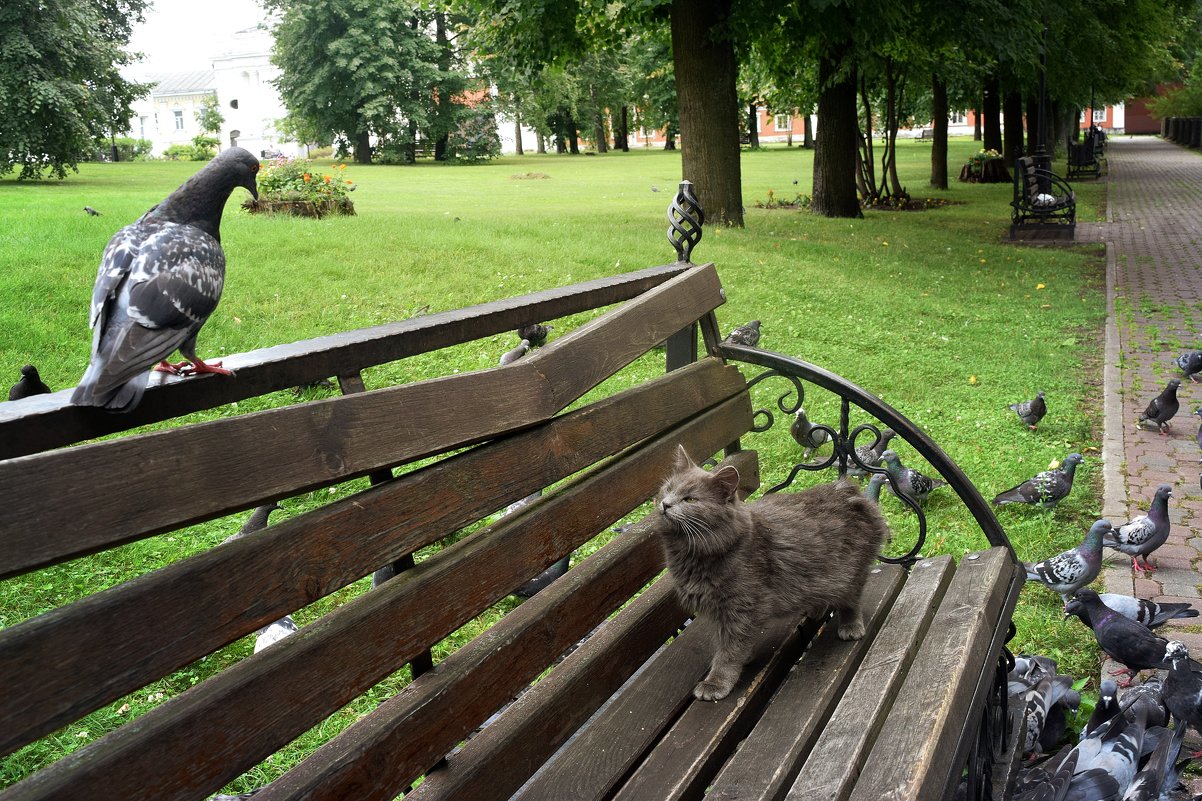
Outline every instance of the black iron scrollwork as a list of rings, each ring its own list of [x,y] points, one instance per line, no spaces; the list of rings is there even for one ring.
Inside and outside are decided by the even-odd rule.
[[[670,225],[666,235],[677,252],[677,262],[689,263],[692,251],[702,238],[702,226],[704,222],[704,212],[693,191],[693,187],[690,181],[682,180],[679,186],[679,190],[667,212],[667,218]]]

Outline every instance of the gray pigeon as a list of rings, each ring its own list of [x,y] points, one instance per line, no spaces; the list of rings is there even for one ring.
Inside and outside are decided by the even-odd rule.
[[[1071,549],[1036,563],[1025,564],[1027,580],[1040,582],[1059,594],[1067,605],[1077,591],[1097,578],[1100,571],[1102,559],[1102,541],[1105,533],[1111,530],[1111,524],[1105,520],[1098,520],[1091,527],[1081,544]]]
[[[549,332],[553,330],[553,326],[537,323],[532,323],[521,327],[516,330],[518,337],[529,342],[530,348],[539,347],[545,344]]]
[[[1151,629],[1158,628],[1172,619],[1181,619],[1198,617],[1200,612],[1188,603],[1160,603],[1136,597],[1114,593],[1102,593],[1099,597],[1108,608]]]
[[[1099,696],[1093,712],[1080,733],[1079,739],[1083,739],[1120,713],[1121,709],[1118,698],[1118,686],[1112,679],[1103,679],[1099,685]]]
[[[804,448],[802,459],[807,461],[814,451],[830,440],[830,432],[824,428],[815,427],[810,421],[804,407],[799,406],[794,415],[795,419],[790,428],[790,433],[794,440]]]
[[[885,475],[873,473],[870,477],[864,489],[864,495],[876,504],[880,505],[880,491],[882,486],[886,481]]]
[[[1194,376],[1202,371],[1202,350],[1192,350],[1183,353],[1174,361],[1186,378],[1197,384],[1198,379]]]
[[[750,346],[754,346],[760,341],[760,332],[761,320],[755,319],[744,325],[737,327],[731,331],[723,341],[732,344]]]
[[[880,432],[879,438],[871,445],[858,446],[855,450],[855,455],[864,466],[871,467],[880,467],[881,457],[889,443],[897,434],[891,429],[887,428]],[[847,467],[847,476],[862,477],[868,473],[854,461],[849,460]]]
[[[89,321],[94,333],[91,360],[70,400],[77,405],[98,406],[113,411],[129,411],[139,403],[146,387],[146,371],[153,366],[172,373],[216,373],[232,375],[217,362],[207,364],[196,355],[196,336],[218,304],[224,283],[225,259],[220,240],[221,213],[233,189],[241,185],[257,198],[256,177],[260,162],[244,148],[229,148],[222,153],[159,204],[111,237],[101,260],[93,292]],[[188,361],[173,365],[165,361],[177,348]]]
[[[298,628],[290,614],[285,616],[256,631],[256,642],[253,653],[257,653],[273,644],[296,632]],[[279,504],[274,502],[256,507],[239,531],[226,539],[223,544],[239,539],[261,530],[268,524],[269,517],[272,512],[283,509]]]
[[[1069,494],[1072,488],[1076,468],[1082,461],[1082,456],[1077,453],[1069,453],[1060,467],[1043,471],[1019,485],[997,495],[992,502],[995,506],[1010,503],[1020,503],[1031,504],[1050,509]]]
[[[884,466],[893,480],[890,490],[896,484],[897,491],[920,504],[924,503],[931,492],[936,488],[947,484],[941,479],[933,479],[914,469],[904,466],[895,451],[885,450],[881,457]]]
[[[21,368],[21,378],[9,389],[8,400],[13,401],[41,394],[51,393],[51,389],[42,381],[36,367],[29,363]]]
[[[524,356],[530,349],[530,343],[527,339],[522,339],[518,346],[506,352],[500,357],[499,364],[502,366],[515,362]]]
[[[1150,422],[1156,424],[1162,437],[1170,428],[1169,421],[1175,416],[1179,408],[1179,401],[1176,394],[1181,382],[1175,378],[1170,380],[1160,394],[1150,402],[1136,424],[1137,428],[1142,428],[1145,422]]]
[[[1136,775],[1148,724],[1142,715],[1122,714],[1117,716],[1092,734],[1081,740],[1076,747],[1078,754],[1077,773],[1099,768],[1116,781],[1120,795],[1124,793]]]
[[[1116,780],[1100,768],[1083,769],[1077,773],[1079,747],[1065,746],[1061,752],[1036,766],[1023,770],[1017,778],[1010,801],[1120,801],[1120,792]]]
[[[528,581],[515,590],[513,594],[523,598],[529,598],[541,591],[567,572],[570,564],[571,552],[561,559],[552,564],[541,573]],[[508,505],[502,516],[511,514],[539,499],[542,494],[542,489]]]
[[[1132,569],[1140,574],[1153,570],[1146,558],[1165,542],[1170,532],[1170,521],[1167,509],[1168,498],[1172,495],[1172,487],[1168,484],[1160,484],[1157,489],[1148,514],[1140,516],[1112,531],[1104,540],[1103,546],[1114,548],[1132,557]],[[1142,557],[1143,563],[1141,567],[1140,561]]]
[[[1046,414],[1047,410],[1044,391],[1039,391],[1034,399],[1009,405],[1009,409],[1015,412],[1021,421],[1032,431],[1036,430],[1038,424]]]
[[[1170,661],[1166,655],[1167,640],[1154,634],[1148,628],[1106,608],[1095,591],[1083,588],[1065,605],[1065,616],[1074,615],[1091,628],[1100,647],[1116,661],[1124,665],[1131,674],[1146,669],[1169,669]],[[1189,665],[1191,669],[1202,667],[1192,660]],[[1120,687],[1130,686],[1131,681],[1119,682]]]
[[[1170,663],[1169,671],[1164,683],[1163,699],[1175,721],[1175,726],[1183,731],[1190,726],[1202,733],[1202,676],[1192,668],[1187,646],[1178,640],[1166,643],[1166,657]]]
[[[90,216],[102,216],[100,212],[89,206],[85,205],[82,209]]]
[[[1175,764],[1183,742],[1187,727],[1179,724],[1173,731],[1171,736],[1162,737],[1145,764],[1129,785],[1122,801],[1157,801],[1168,796],[1176,787],[1179,781],[1180,771],[1176,769]]]

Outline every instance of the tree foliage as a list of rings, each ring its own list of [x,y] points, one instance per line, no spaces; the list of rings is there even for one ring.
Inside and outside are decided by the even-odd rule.
[[[143,17],[145,0],[5,0],[0,8],[0,177],[18,168],[21,179],[37,179],[47,172],[60,179],[112,132],[124,129],[131,114],[131,103],[146,94],[150,87],[123,78],[118,71],[134,59],[127,49],[132,26]]]

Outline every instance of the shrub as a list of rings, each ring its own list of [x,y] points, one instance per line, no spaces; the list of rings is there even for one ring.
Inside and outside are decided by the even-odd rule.
[[[490,104],[484,103],[477,106],[464,108],[449,136],[448,145],[448,157],[458,162],[469,163],[477,163],[489,160],[501,155],[501,143],[497,130],[496,119]]]
[[[191,144],[173,144],[163,151],[163,158],[175,161],[190,160],[194,160],[195,149]]]
[[[274,201],[293,201],[297,200],[317,202],[346,199],[355,187],[353,182],[345,177],[345,164],[332,165],[330,173],[317,172],[311,161],[282,157],[268,160],[258,174],[258,188],[262,199]]]
[[[208,134],[200,134],[193,138],[192,143],[193,151],[192,160],[205,161],[210,160],[215,157],[220,140],[217,138]]]

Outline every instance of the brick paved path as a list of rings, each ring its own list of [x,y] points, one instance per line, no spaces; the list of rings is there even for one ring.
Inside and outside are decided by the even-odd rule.
[[[1202,582],[1202,495],[1199,485],[1200,453],[1195,437],[1200,420],[1191,413],[1202,404],[1202,385],[1184,381],[1178,393],[1182,404],[1168,436],[1133,426],[1140,413],[1171,377],[1182,377],[1172,360],[1184,350],[1202,348],[1202,155],[1154,137],[1113,137],[1109,146],[1108,224],[1078,225],[1078,240],[1108,242],[1108,327],[1105,390],[1107,404],[1104,448],[1106,488],[1103,512],[1116,526],[1146,511],[1158,484],[1171,483],[1170,515],[1173,526],[1169,540],[1151,559],[1160,568],[1147,579],[1133,578],[1128,557],[1109,550],[1119,559],[1103,576],[1106,589],[1161,601],[1189,600],[1202,610],[1199,588]],[[1164,634],[1185,641],[1195,656],[1202,654],[1202,618],[1170,623]]]

